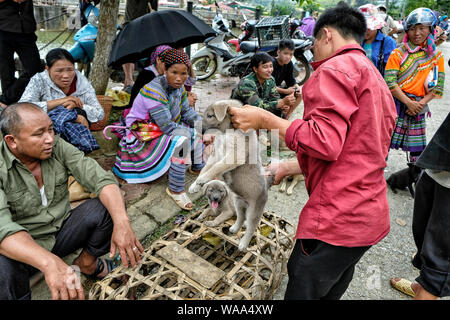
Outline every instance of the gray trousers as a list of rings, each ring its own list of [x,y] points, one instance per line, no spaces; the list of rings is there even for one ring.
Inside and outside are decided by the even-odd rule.
[[[110,244],[113,228],[113,223],[109,213],[97,198],[88,200],[73,210],[68,218],[64,222],[61,229],[57,234],[55,244],[51,252],[56,255],[62,258],[72,253],[81,248],[93,256],[99,257],[109,252],[110,248]],[[31,293],[29,283],[30,277],[39,271],[33,267],[24,263],[14,260],[0,254],[0,300],[31,300]]]

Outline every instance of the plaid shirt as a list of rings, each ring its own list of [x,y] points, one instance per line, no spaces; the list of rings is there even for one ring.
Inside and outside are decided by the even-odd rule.
[[[63,139],[75,146],[80,150],[88,153],[100,148],[96,140],[90,131],[87,127],[81,124],[74,122],[77,117],[77,113],[75,109],[67,109],[62,106],[58,106],[50,111],[48,114],[53,123],[53,126],[56,134],[60,134]]]

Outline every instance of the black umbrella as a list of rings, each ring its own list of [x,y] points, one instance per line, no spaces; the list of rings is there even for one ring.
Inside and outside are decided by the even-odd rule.
[[[122,64],[130,62],[135,62],[143,58],[149,57],[152,51],[159,45],[166,44],[175,47],[185,47],[194,43],[201,43],[206,39],[216,34],[214,30],[202,20],[195,16],[189,12],[181,10],[164,10],[149,13],[134,20],[125,25],[124,29],[120,31],[114,42],[109,59],[108,65],[118,69]]]

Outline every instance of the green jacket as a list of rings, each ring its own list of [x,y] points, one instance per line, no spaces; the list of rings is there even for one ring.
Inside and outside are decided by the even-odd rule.
[[[41,162],[41,166],[45,193],[47,200],[47,206],[43,206],[40,191],[36,180],[27,167],[20,162],[10,151],[3,139],[0,144],[0,242],[5,238],[19,231],[27,231],[35,241],[49,251],[53,248],[55,241],[55,233],[59,231],[64,221],[70,214],[70,205],[68,187],[68,178],[70,174],[89,191],[99,194],[104,186],[118,183],[112,172],[106,172],[94,159],[87,157],[75,147],[56,135],[52,154],[50,158]]]
[[[237,87],[233,92],[232,97],[234,99],[240,100],[242,103],[251,105],[262,108],[276,114],[281,114],[281,110],[276,107],[279,100],[280,96],[277,90],[275,81],[273,77],[270,79],[264,82],[263,86],[261,86],[254,72],[241,79]]]

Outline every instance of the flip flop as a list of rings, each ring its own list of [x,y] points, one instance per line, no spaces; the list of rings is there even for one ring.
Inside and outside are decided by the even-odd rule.
[[[93,280],[101,280],[105,277],[117,267],[113,260],[98,258],[98,262],[95,271],[91,274],[86,276],[89,278]],[[106,275],[102,277],[97,276],[104,271],[105,265],[106,265],[108,271]]]
[[[183,209],[188,211],[192,210],[194,206],[190,207],[187,207],[187,204],[192,203],[193,205],[193,203],[189,198],[186,193],[187,192],[184,192],[180,194],[172,194],[167,186],[166,191],[166,193],[172,198],[179,207]]]
[[[412,297],[416,296],[415,295],[415,293],[412,288],[412,282],[406,279],[402,278],[398,278],[401,280],[395,281],[393,280],[397,278],[392,278],[393,279],[390,279],[391,286],[403,293]]]

